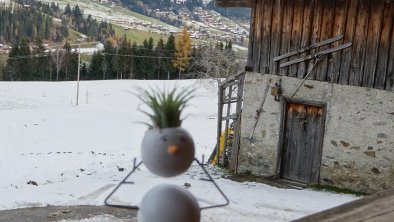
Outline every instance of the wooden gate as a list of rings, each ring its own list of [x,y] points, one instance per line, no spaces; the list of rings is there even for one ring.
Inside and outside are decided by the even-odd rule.
[[[319,176],[324,131],[325,111],[325,105],[320,105],[306,104],[288,101],[284,101],[284,106],[282,120],[282,132],[281,146],[282,148],[280,166],[280,174],[282,178],[304,183],[317,183]]]
[[[216,151],[217,158],[215,163],[221,166],[225,166],[229,165],[232,170],[237,174],[238,157],[240,133],[241,117],[241,112],[243,97],[243,90],[245,74],[245,71],[239,71],[238,73],[229,77],[225,80],[219,85],[218,94],[218,115],[217,138],[217,147],[223,142],[225,148],[221,151],[218,147]],[[230,128],[233,133],[232,135],[228,133]],[[230,119],[232,122],[232,128],[230,125]],[[222,137],[222,132],[224,132],[224,136]],[[221,138],[225,140],[221,142]],[[229,143],[230,139],[233,142]]]

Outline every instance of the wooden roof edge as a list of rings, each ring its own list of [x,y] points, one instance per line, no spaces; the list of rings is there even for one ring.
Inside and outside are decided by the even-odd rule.
[[[252,8],[254,7],[253,3],[257,0],[214,0],[215,2],[215,6],[220,7],[239,7]],[[394,3],[394,0],[383,0],[386,1],[388,3]]]
[[[239,7],[252,8],[253,6],[253,0],[215,0],[215,6],[220,7]]]

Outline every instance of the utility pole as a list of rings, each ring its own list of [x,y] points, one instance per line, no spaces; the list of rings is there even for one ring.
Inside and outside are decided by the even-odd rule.
[[[80,53],[81,45],[79,42],[78,58],[78,68],[77,83],[77,91],[76,102],[76,106],[78,106],[79,93],[79,89],[80,73]]]

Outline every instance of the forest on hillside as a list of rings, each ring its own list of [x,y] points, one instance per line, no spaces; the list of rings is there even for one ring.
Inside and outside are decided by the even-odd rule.
[[[72,7],[68,4],[63,11],[54,3],[44,3],[33,0],[15,0],[20,4],[12,6],[4,4],[0,5],[0,43],[13,44],[8,54],[0,52],[0,80],[11,81],[69,81],[76,80],[78,72],[82,80],[129,79],[168,79],[191,78],[221,78],[235,73],[240,67],[237,59],[234,54],[231,41],[226,43],[216,42],[198,46],[192,44],[188,31],[185,27],[176,36],[172,35],[165,41],[161,39],[156,42],[151,38],[146,39],[139,45],[125,36],[116,36],[111,24],[104,21],[99,22],[93,19],[91,15],[83,16],[83,12],[78,5]],[[69,34],[69,30],[75,30],[86,35],[88,42],[104,42],[104,49],[92,55],[89,62],[79,62],[79,57],[77,49],[78,45],[73,45],[64,40]],[[58,25],[54,19],[58,18]]]
[[[167,23],[178,27],[182,25],[180,21],[167,18],[169,17],[158,16],[152,11],[156,9],[174,11],[175,13],[181,8],[186,7],[189,11],[193,11],[195,7],[200,7],[209,10],[213,10],[230,19],[248,21],[250,20],[251,12],[250,8],[223,8],[215,7],[214,0],[205,5],[202,0],[188,0],[182,4],[178,4],[171,0],[116,0],[117,2],[122,4],[127,7],[131,10],[141,14],[156,18],[163,21]]]
[[[30,42],[37,40],[46,40],[56,42],[62,42],[69,34],[69,30],[75,30],[88,36],[89,40],[94,41],[106,41],[106,39],[115,35],[115,32],[111,24],[104,21],[99,22],[90,15],[85,18],[82,11],[77,4],[75,7],[66,6],[65,10],[60,9],[59,6],[53,3],[45,3],[34,0],[16,0],[16,4],[9,5],[4,3],[0,4],[0,43],[20,44],[24,40]],[[60,21],[59,23],[54,22],[54,18]]]

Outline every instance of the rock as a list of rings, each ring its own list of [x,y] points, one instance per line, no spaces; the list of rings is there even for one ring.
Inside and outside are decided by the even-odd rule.
[[[370,170],[375,174],[380,174],[381,172],[378,168],[374,167]]]
[[[340,142],[343,147],[349,147],[350,144],[346,142],[341,140]]]
[[[125,171],[125,168],[124,168],[117,166],[118,171],[121,172]]]
[[[370,157],[371,157],[375,158],[376,156],[376,155],[375,151],[374,151],[368,150],[370,151],[365,151],[364,154]]]
[[[26,183],[30,185],[38,186],[38,183],[34,181],[31,180]]]
[[[184,183],[183,187],[184,186],[186,188],[190,188],[191,186],[191,184],[189,183]]]

